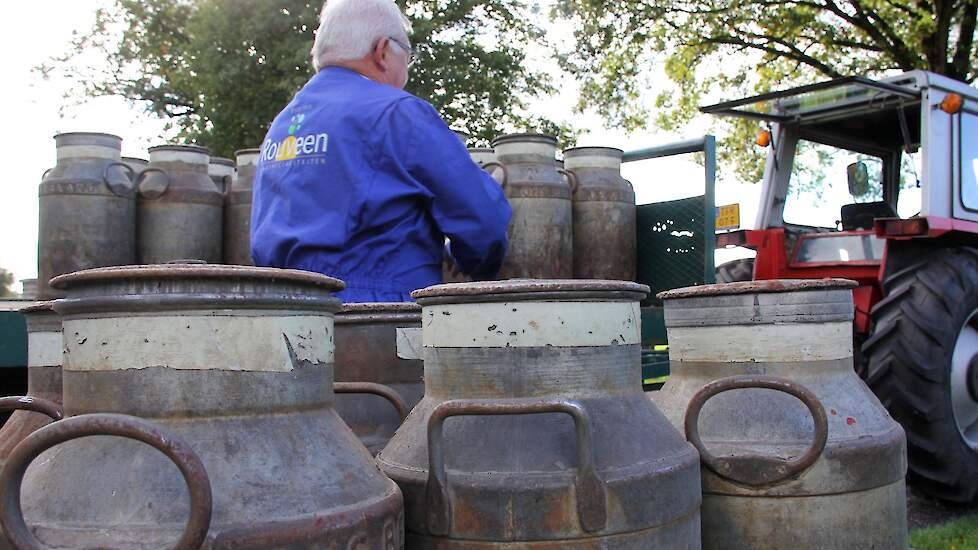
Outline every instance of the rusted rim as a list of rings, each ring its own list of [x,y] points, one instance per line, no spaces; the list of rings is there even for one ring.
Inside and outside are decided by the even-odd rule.
[[[521,279],[511,279],[513,280],[445,284],[432,286],[412,292],[411,296],[424,306],[426,299],[459,296],[478,296],[545,293],[549,294],[572,293],[598,293],[607,292],[630,293],[646,295],[651,291],[647,285],[626,281],[599,280]]]
[[[344,303],[338,315],[347,314],[372,313],[421,313],[421,306],[414,302],[372,302],[370,303]]]
[[[707,384],[694,395],[688,404],[684,420],[686,438],[697,450],[704,465],[720,477],[741,484],[754,487],[778,484],[799,475],[815,463],[824,450],[828,435],[828,420],[824,408],[815,394],[803,386],[784,378],[754,375],[741,375],[724,378]],[[718,394],[735,389],[750,389],[754,388],[769,389],[789,394],[799,399],[808,409],[814,421],[815,435],[808,449],[800,456],[790,460],[754,454],[718,457],[709,452],[701,440],[698,424],[701,411],[707,401]]]
[[[623,150],[618,148],[599,146],[587,146],[583,147],[577,147],[566,149],[563,152],[565,162],[568,157],[583,156],[592,156],[596,155],[612,157],[621,160],[624,154]]]
[[[333,382],[333,391],[337,394],[370,394],[379,396],[387,400],[395,409],[402,423],[410,411],[403,399],[395,390],[388,386],[379,383],[363,382]]]
[[[145,159],[134,157],[121,157],[121,161],[125,162],[129,162],[137,164],[140,164],[144,166],[148,165],[149,161]]]
[[[0,411],[9,411],[24,410],[44,414],[53,420],[58,421],[63,418],[63,411],[60,405],[55,402],[31,396],[13,396],[0,398]]]
[[[186,528],[172,550],[197,550],[204,542],[210,525],[212,510],[212,496],[210,482],[203,464],[188,443],[151,423],[136,417],[114,414],[90,414],[78,416],[55,422],[32,433],[13,449],[0,473],[0,523],[11,544],[19,550],[33,550],[46,548],[35,537],[26,524],[20,502],[21,485],[26,471],[31,462],[48,449],[67,441],[89,436],[116,436],[138,440],[159,450],[177,465],[188,487],[190,498],[190,512]]]
[[[494,153],[494,149],[492,148],[468,148],[467,150],[471,153]]]
[[[39,313],[55,313],[54,308],[54,300],[47,301],[35,302],[18,310],[22,314]]]
[[[233,168],[235,167],[235,162],[231,159],[226,158],[222,157],[211,157],[209,163],[210,164],[225,166]]]
[[[279,281],[309,284],[325,288],[332,291],[339,291],[346,287],[344,281],[316,273],[297,270],[245,266],[217,265],[157,264],[152,265],[107,267],[81,271],[55,277],[50,283],[53,288],[64,290],[74,285],[95,282],[104,282],[133,279],[242,279],[264,281]]]
[[[211,152],[208,148],[196,145],[181,145],[170,144],[166,145],[161,145],[148,148],[148,152],[152,155],[153,152],[164,151],[189,152],[202,154],[210,156]]]
[[[119,136],[112,134],[96,132],[68,132],[56,134],[52,137],[56,140],[67,137],[87,137],[108,138],[120,143],[124,140]]]
[[[493,147],[503,144],[514,142],[528,142],[526,141],[545,143],[555,146],[557,145],[558,141],[556,137],[552,135],[541,133],[527,132],[529,133],[514,133],[501,136],[492,141]]]
[[[814,290],[846,290],[855,288],[859,286],[856,281],[838,278],[828,278],[824,279],[791,279],[752,281],[686,287],[662,292],[656,295],[660,300],[683,298],[766,293],[792,292]]]

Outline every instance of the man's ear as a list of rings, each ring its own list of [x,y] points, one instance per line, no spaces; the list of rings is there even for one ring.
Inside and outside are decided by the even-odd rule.
[[[375,45],[371,53],[371,58],[376,67],[382,71],[386,71],[389,60],[388,61],[389,49],[389,38],[381,38]]]

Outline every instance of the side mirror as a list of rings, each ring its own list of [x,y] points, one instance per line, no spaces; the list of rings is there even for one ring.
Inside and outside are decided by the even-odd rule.
[[[847,166],[848,187],[850,194],[854,197],[862,197],[869,193],[869,173],[867,164],[860,161]]]

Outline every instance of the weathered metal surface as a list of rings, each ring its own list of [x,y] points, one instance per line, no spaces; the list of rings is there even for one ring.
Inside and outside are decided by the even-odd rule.
[[[149,419],[162,430],[184,440],[205,466],[213,493],[213,516],[203,548],[402,548],[402,498],[398,488],[378,471],[366,449],[333,410],[333,316],[341,304],[330,294],[344,286],[340,281],[312,273],[251,267],[174,264],[98,270],[62,276],[54,284],[67,290],[68,297],[55,303],[65,329],[64,404],[67,419],[90,413],[125,414]],[[21,498],[27,525],[48,546],[110,546],[114,548],[166,548],[182,533],[189,513],[188,492],[177,468],[152,448],[124,438],[87,437],[66,442],[48,450],[26,471]]]
[[[405,496],[406,535],[410,548],[494,549],[511,548],[699,548],[699,470],[696,452],[641,393],[639,327],[627,323],[627,314],[645,294],[641,285],[603,281],[516,281],[437,286],[414,293],[423,309],[425,396],[376,459],[382,470],[399,484]],[[600,343],[586,341],[589,331],[604,334],[607,305],[622,305],[619,334]],[[574,326],[562,331],[553,324],[570,318],[591,319],[591,327]],[[499,308],[494,319],[485,318],[486,308]],[[552,335],[550,342],[539,338],[544,331]],[[570,342],[566,333],[586,339]],[[478,347],[456,345],[474,340]]]
[[[138,210],[138,256],[140,264],[158,264],[183,259],[197,259],[217,264],[222,262],[222,245],[224,196],[208,175],[209,151],[201,146],[166,145],[150,148],[150,165],[143,171],[138,180],[139,201]]]
[[[356,392],[335,396],[336,411],[374,456],[381,450],[400,425],[406,415],[420,400],[424,394],[422,360],[403,360],[397,354],[397,332],[399,328],[421,327],[421,307],[414,303],[346,303],[336,317],[336,357],[335,378],[338,384],[370,383],[380,385],[377,391],[395,392],[387,397]],[[403,415],[393,403],[395,395],[405,410]]]
[[[630,183],[622,177],[620,172],[623,152],[619,149],[599,147],[583,147],[564,150],[564,167],[572,176],[573,190],[573,213],[574,277],[581,279],[635,280],[637,275],[637,246],[635,194]]]
[[[62,340],[60,316],[53,311],[52,302],[43,302],[20,309],[27,322],[28,340],[28,385],[27,396],[13,399],[40,400],[41,404],[51,402],[58,410],[62,401]],[[0,405],[0,409],[9,410],[16,410],[0,430],[0,467],[16,445],[31,433],[50,422],[53,417],[50,407],[38,410],[25,407],[8,408]]]
[[[218,157],[210,157],[208,167],[208,174],[216,188],[224,194],[226,194],[231,190],[235,176],[235,161],[230,159]]]
[[[225,211],[224,250],[224,259],[225,263],[237,265],[254,265],[251,252],[250,230],[251,222],[253,185],[260,149],[246,149],[236,151],[235,155],[237,160],[237,174],[227,195]]]
[[[749,281],[695,286],[677,289],[660,293],[656,296],[661,300],[687,298],[700,296],[709,297],[748,294],[764,294],[816,290],[850,289],[858,287],[857,281],[845,279],[826,279],[769,280]]]
[[[853,311],[849,281],[778,281],[755,285],[724,285],[666,292],[664,305],[670,344],[671,377],[660,391],[648,394],[676,427],[688,426],[703,452],[703,547],[708,548],[907,548],[907,532],[905,495],[906,449],[905,435],[853,370],[851,326]],[[785,391],[795,386],[792,396],[771,389]]]
[[[10,456],[0,476],[0,524],[10,543],[20,550],[50,548],[35,537],[25,521],[20,501],[23,478],[29,465],[45,451],[67,441],[90,436],[114,436],[137,440],[156,449],[176,464],[187,485],[189,494],[189,516],[184,529],[176,543],[169,547],[175,550],[197,550],[204,543],[212,516],[212,495],[210,482],[203,464],[188,442],[151,423],[136,417],[114,414],[94,414],[74,417],[44,428],[28,437]]]
[[[509,247],[499,279],[522,278],[556,279],[573,277],[573,239],[571,188],[558,172],[555,161],[557,141],[554,137],[540,134],[513,134],[498,138],[493,143],[498,160],[505,168],[504,187],[512,209],[509,231]]]
[[[122,157],[121,161],[132,170],[132,178],[134,182],[148,166],[148,161],[142,158],[128,157]]]
[[[79,270],[105,266],[133,264],[136,260],[135,225],[136,206],[131,169],[120,160],[121,138],[112,135],[92,133],[69,133],[56,135],[57,165],[45,173],[39,188],[38,279],[38,299],[48,300],[62,295],[49,286],[48,281],[55,276]]]

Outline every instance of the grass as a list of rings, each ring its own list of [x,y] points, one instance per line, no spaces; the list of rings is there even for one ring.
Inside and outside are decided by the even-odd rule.
[[[923,529],[914,530],[910,534],[912,550],[978,550],[978,515],[971,515],[944,524]]]

